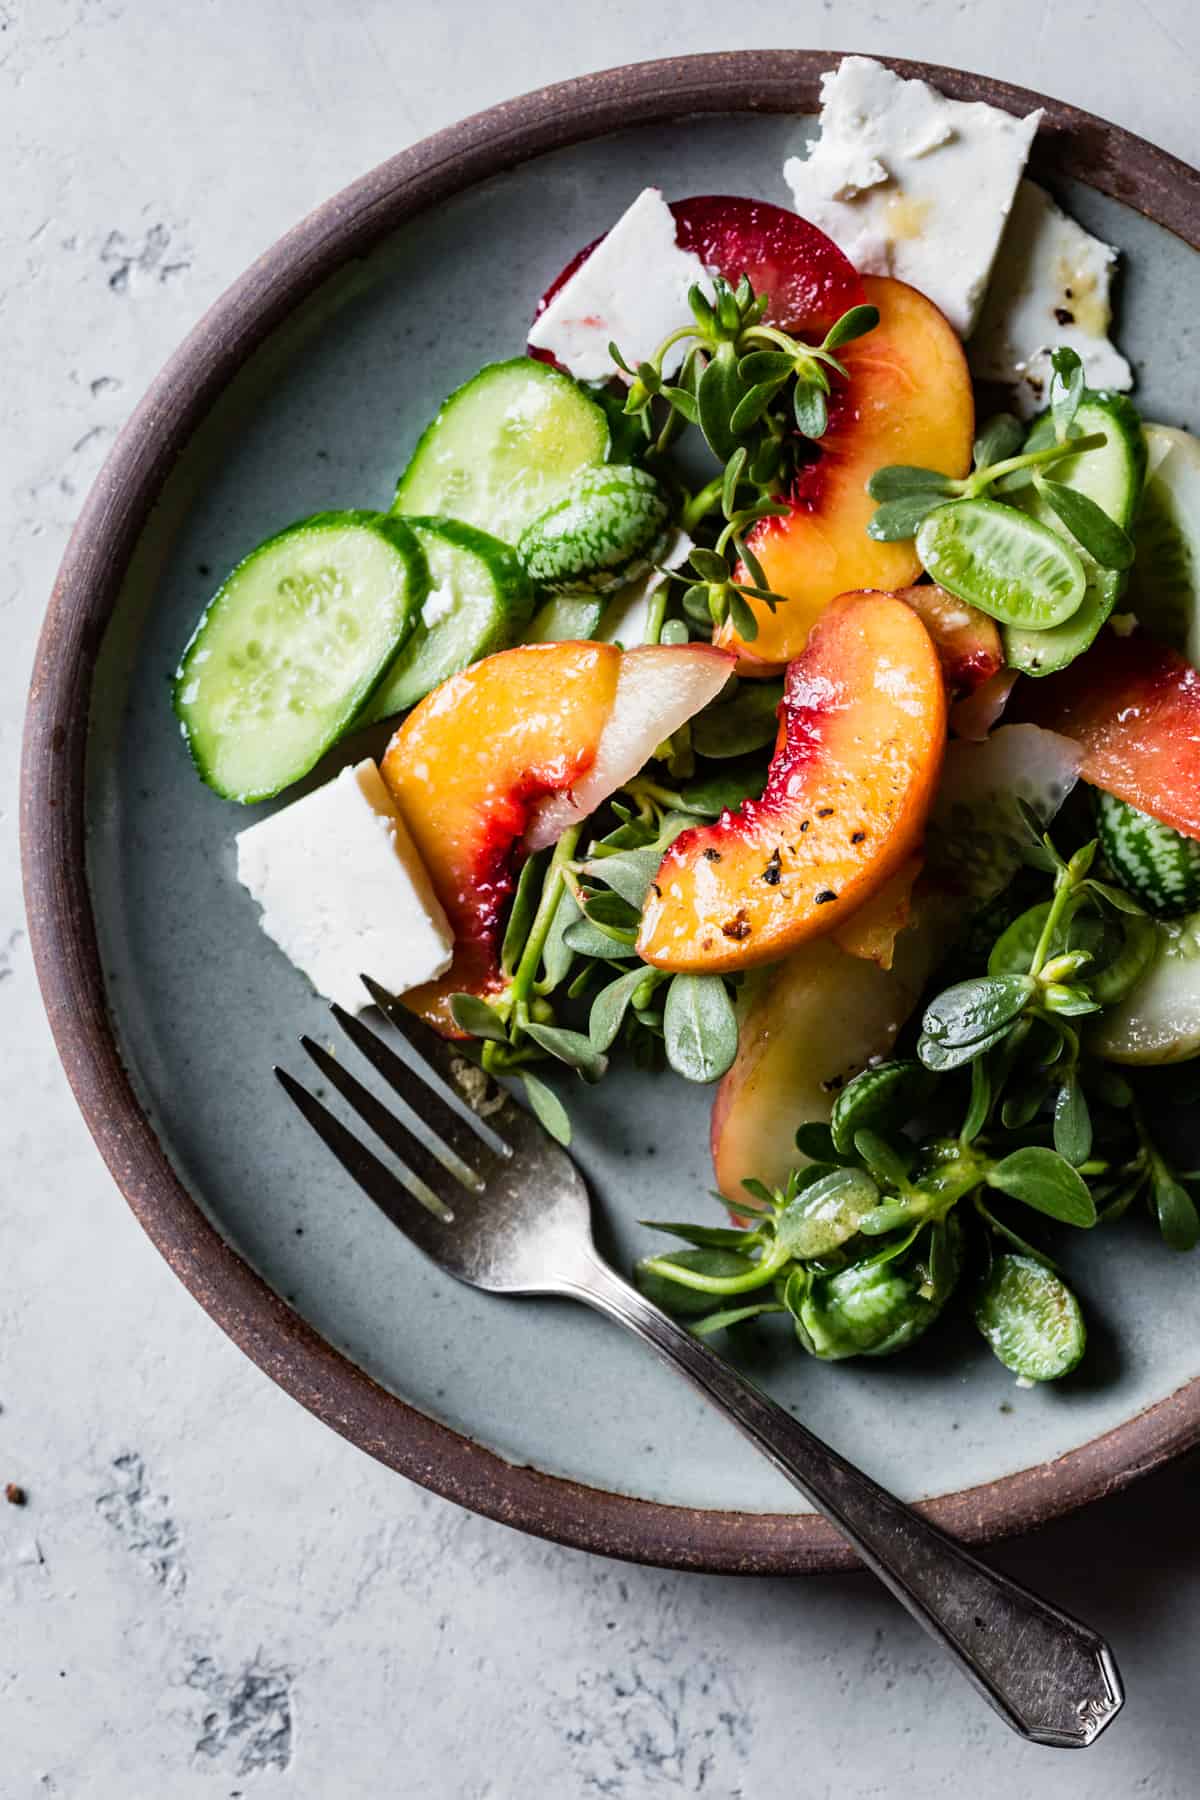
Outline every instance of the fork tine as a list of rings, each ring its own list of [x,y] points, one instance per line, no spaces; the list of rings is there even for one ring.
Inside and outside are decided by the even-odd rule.
[[[446,1224],[453,1216],[448,1207],[421,1181],[405,1168],[394,1174],[305,1088],[284,1069],[276,1065],[274,1072],[285,1092],[342,1165],[391,1222],[423,1248],[421,1222],[428,1229],[431,1215]],[[406,1192],[425,1209],[424,1215],[416,1212],[404,1196]]]
[[[483,1189],[483,1178],[462,1157],[436,1141],[428,1146],[349,1072],[336,1058],[308,1036],[302,1036],[300,1042],[311,1059],[375,1134],[397,1155],[402,1158],[418,1177],[436,1190],[443,1183],[444,1173],[449,1173],[465,1188],[477,1193]],[[346,1019],[334,1008],[335,1016],[343,1026]],[[363,1028],[363,1036],[371,1035]],[[358,1033],[351,1036],[358,1042]]]
[[[465,1105],[454,1075],[455,1048],[367,975],[360,976],[372,999],[419,1059],[416,1068],[400,1058],[359,1020],[334,1005],[335,1015],[349,1036],[402,1097],[460,1157],[467,1161],[480,1140],[496,1155],[508,1159],[513,1152],[498,1133],[468,1107],[466,1119],[443,1095],[450,1096]]]

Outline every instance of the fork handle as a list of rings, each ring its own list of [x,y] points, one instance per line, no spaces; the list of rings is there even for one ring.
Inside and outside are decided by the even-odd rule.
[[[986,1565],[843,1458],[594,1256],[569,1292],[640,1336],[697,1388],[843,1533],[862,1559],[1016,1731],[1029,1740],[1054,1747],[1087,1747],[1121,1709],[1125,1693],[1109,1646],[1096,1632]]]

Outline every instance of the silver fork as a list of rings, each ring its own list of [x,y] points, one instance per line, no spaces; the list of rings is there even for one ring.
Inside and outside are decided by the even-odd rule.
[[[638,1292],[601,1259],[591,1237],[589,1196],[578,1168],[533,1117],[493,1085],[486,1118],[454,1107],[447,1095],[462,1093],[463,1058],[374,982],[363,977],[371,997],[407,1042],[404,1056],[360,1020],[334,1004],[332,1014],[349,1039],[433,1136],[424,1142],[326,1049],[306,1036],[300,1042],[321,1073],[399,1161],[390,1169],[285,1069],[274,1073],[311,1126],[386,1217],[441,1268],[469,1285],[497,1294],[568,1296],[584,1302],[633,1331],[692,1383],[840,1530],[869,1567],[1015,1730],[1027,1739],[1054,1747],[1087,1747],[1124,1705],[1123,1686],[1109,1646],[1095,1631],[993,1570],[850,1464]]]

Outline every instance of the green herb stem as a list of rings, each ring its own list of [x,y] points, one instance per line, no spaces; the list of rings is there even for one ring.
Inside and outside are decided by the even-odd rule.
[[[582,823],[570,829],[558,840],[544,878],[540,900],[509,989],[508,998],[515,1025],[519,1028],[528,1022],[528,1001],[535,988],[537,971],[563,888],[564,866],[572,857],[583,829]]]
[[[686,1287],[717,1296],[728,1296],[753,1291],[769,1284],[787,1265],[791,1255],[785,1248],[777,1247],[744,1275],[724,1277],[707,1276],[676,1263],[667,1257],[655,1257],[646,1260],[641,1266],[647,1271]]]
[[[724,481],[723,473],[711,480],[694,495],[683,510],[681,521],[681,529],[689,536],[693,535],[705,517],[720,504]]]
[[[1105,433],[1094,433],[1049,446],[1045,449],[1016,455],[976,471],[960,484],[963,497],[974,498],[999,479],[1022,470],[1050,466],[1068,457],[1103,447],[1107,441]]]

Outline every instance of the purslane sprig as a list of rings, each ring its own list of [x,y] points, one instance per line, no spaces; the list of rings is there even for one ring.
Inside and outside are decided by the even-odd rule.
[[[575,827],[560,839],[553,852],[526,860],[516,886],[499,959],[504,985],[488,999],[463,992],[450,997],[456,1026],[476,1042],[481,1065],[492,1075],[515,1074],[523,1081],[532,1108],[558,1141],[569,1142],[570,1122],[561,1100],[533,1069],[548,1060],[562,1064],[589,1083],[603,1078],[611,1050],[620,1042],[640,1063],[662,1059],[685,1079],[708,1084],[723,1075],[737,1052],[737,1032],[729,977],[669,974],[642,963],[635,952],[642,907],[663,855],[680,831],[715,816],[762,786],[761,771],[742,760],[724,765],[725,772],[670,787],[643,773],[608,804],[616,824],[584,845],[585,826]]]
[[[1146,1199],[1170,1248],[1191,1250],[1200,1238],[1193,1174],[1178,1174],[1157,1146],[1129,1083],[1117,1071],[1088,1061],[1075,1022],[1116,1000],[1145,965],[1142,944],[1151,924],[1131,896],[1095,874],[1094,842],[1063,858],[1026,807],[1029,865],[1052,877],[1050,896],[1010,917],[991,945],[985,972],[956,983],[927,1003],[914,1059],[889,1061],[864,1070],[837,1095],[829,1124],[805,1124],[795,1136],[806,1163],[777,1191],[749,1179],[737,1204],[744,1226],[661,1225],[691,1248],[652,1257],[639,1265],[642,1286],[704,1334],[771,1313],[789,1314],[802,1347],[820,1358],[891,1353],[932,1324],[958,1281],[968,1243],[963,1216],[973,1225],[978,1279],[971,1300],[974,1321],[1000,1359],[1026,1381],[1057,1378],[1077,1364],[1087,1338],[1081,1308],[1048,1255],[1031,1242],[1020,1212],[1081,1230],[1117,1218],[1136,1200]]]
[[[1108,440],[1103,433],[1080,434],[1074,420],[1085,393],[1083,362],[1074,351],[1064,346],[1053,351],[1049,413],[1054,438],[1048,444],[1028,438],[1019,420],[1005,413],[990,419],[975,443],[972,472],[961,479],[916,466],[890,465],[875,472],[868,484],[868,494],[879,503],[867,530],[878,541],[896,541],[914,537],[925,517],[936,508],[987,496],[1004,499],[1031,484],[1078,544],[1100,567],[1120,572],[1130,568],[1135,550],[1131,538],[1092,498],[1048,475],[1056,465],[1103,448]]]
[[[852,308],[835,323],[819,345],[811,345],[764,320],[768,302],[744,275],[736,287],[715,276],[711,300],[697,284],[689,292],[692,323],[668,335],[650,359],[632,368],[615,343],[609,346],[616,366],[630,379],[623,413],[639,422],[645,439],[659,455],[689,426],[698,427],[722,471],[691,497],[682,512],[682,529],[694,536],[714,513],[722,517],[713,542],[697,545],[687,570],[670,574],[689,583],[683,606],[692,622],[721,626],[729,619],[746,642],[757,636],[757,621],[748,601],[756,598],[773,611],[785,598],[772,590],[747,538],[752,525],[768,516],[785,516],[790,509],[778,499],[789,486],[802,442],[821,438],[828,427],[832,375],[848,380],[848,370],[834,352],[877,326],[878,310],[863,304]],[[663,377],[665,359],[681,342],[689,345],[674,381]]]

